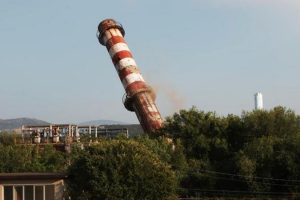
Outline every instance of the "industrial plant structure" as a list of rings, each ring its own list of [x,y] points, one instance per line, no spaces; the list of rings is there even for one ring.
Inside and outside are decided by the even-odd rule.
[[[123,102],[127,110],[131,111],[136,113],[138,119],[145,132],[151,133],[162,127],[163,120],[161,116],[155,103],[155,94],[153,90],[146,83],[140,72],[131,52],[128,47],[124,39],[125,32],[121,24],[112,19],[105,19],[99,24],[98,29],[98,39],[100,43],[106,47],[109,53],[113,63],[118,73],[120,79],[126,92],[124,97]]]
[[[27,125],[22,126],[21,130],[22,136],[22,141],[19,143],[28,144],[50,144],[48,143],[56,144],[56,146],[61,146],[65,147],[65,146],[75,142],[80,142],[80,138],[85,138],[89,142],[94,142],[101,138],[111,138],[116,136],[119,134],[123,134],[128,137],[128,128],[108,128],[104,126],[80,126],[73,124],[50,124],[48,125]]]

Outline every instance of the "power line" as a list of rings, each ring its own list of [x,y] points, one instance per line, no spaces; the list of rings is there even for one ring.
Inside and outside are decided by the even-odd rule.
[[[269,178],[267,177],[251,176],[246,176],[237,174],[233,174],[229,173],[221,172],[206,170],[198,170],[199,172],[208,173],[216,174],[225,175],[229,176],[236,177],[251,178],[256,179],[269,180],[278,181],[293,182],[300,183],[300,180],[284,179]]]
[[[236,182],[246,182],[246,183],[250,182],[250,181],[239,179],[235,179],[223,177],[218,177],[205,174],[201,175],[204,176],[206,176],[212,178],[218,179],[231,181]],[[281,184],[271,183],[265,182],[251,181],[251,183],[255,183],[267,185],[274,186],[290,187],[293,187],[300,186],[300,185],[284,184],[286,185]]]
[[[236,193],[253,194],[266,194],[273,195],[271,194],[276,195],[300,195],[300,193],[295,193],[279,192],[264,192],[266,191],[258,192],[253,191],[237,190],[208,190],[197,188],[179,188],[177,189],[182,189],[195,191],[204,192],[220,192],[225,193],[223,192],[228,193]]]

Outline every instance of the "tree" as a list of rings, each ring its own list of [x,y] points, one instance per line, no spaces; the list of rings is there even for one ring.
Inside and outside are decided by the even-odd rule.
[[[63,153],[55,150],[51,145],[46,145],[43,149],[39,149],[39,147],[35,145],[34,146],[28,145],[0,145],[0,172],[4,173],[21,172],[61,172],[65,170],[67,161]]]
[[[212,179],[202,172],[204,171],[211,170],[217,170],[224,171],[229,164],[230,157],[227,139],[225,133],[227,126],[227,122],[225,118],[216,116],[216,113],[199,111],[194,107],[189,110],[182,110],[178,113],[176,113],[171,117],[167,118],[164,130],[169,136],[174,138],[174,140],[178,140],[182,143],[189,167],[186,176],[181,179],[181,187],[186,188],[194,188],[207,190],[216,188],[218,183],[216,179]],[[195,196],[192,191],[189,195]],[[219,180],[220,185],[225,185],[220,182]]]
[[[166,199],[171,197],[175,194],[176,184],[176,178],[174,173],[168,164],[160,160],[159,156],[152,152],[144,145],[136,141],[118,139],[120,140],[109,140],[103,141],[97,145],[88,147],[85,153],[79,156],[77,160],[69,167],[69,189],[71,197],[78,199],[158,199]]]
[[[7,145],[12,145],[16,143],[16,142],[21,140],[21,135],[19,134],[17,134],[13,132],[1,132],[0,135],[0,144]]]
[[[188,164],[188,171],[187,175],[181,179],[181,187],[188,188],[193,188],[203,190],[211,189],[218,190],[238,190],[254,192],[293,192],[297,191],[298,183],[287,181],[291,179],[295,180],[300,180],[300,117],[290,110],[279,106],[269,110],[257,110],[249,112],[244,112],[241,116],[229,115],[226,117],[219,117],[215,113],[199,111],[194,107],[189,110],[183,110],[166,119],[164,131],[167,135],[181,141],[183,145]],[[197,196],[197,194],[192,190],[185,196]],[[278,179],[284,180],[286,181],[278,181]]]

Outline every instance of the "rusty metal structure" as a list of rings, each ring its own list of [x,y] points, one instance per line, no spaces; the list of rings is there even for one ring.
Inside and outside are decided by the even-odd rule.
[[[100,126],[92,125],[86,126],[71,124],[48,124],[46,125],[23,125],[21,129],[22,139],[22,144],[46,144],[44,143],[51,144],[49,143],[56,144],[68,144],[80,142],[80,138],[84,137],[88,138],[89,142],[93,142],[99,139],[104,138],[113,138],[119,134],[123,134],[127,137],[129,137],[128,128],[108,128],[105,126]]]
[[[120,79],[126,92],[124,96],[123,101],[125,108],[130,111],[135,112],[139,121],[145,132],[151,133],[158,129],[162,127],[163,120],[161,116],[155,103],[155,94],[152,88],[147,85],[139,70],[137,65],[130,50],[129,49],[127,44],[124,39],[125,32],[121,24],[112,19],[105,19],[99,24],[98,28],[98,32],[97,36],[100,43],[106,47],[109,53],[113,63],[118,73]]]
[[[111,127],[114,125],[91,125],[83,126],[85,125],[67,124],[48,124],[46,125],[23,125],[21,129],[20,137],[15,140],[16,144],[21,145],[36,145],[42,149],[47,145],[51,145],[57,150],[67,152],[71,152],[71,145],[78,145],[81,147],[88,146],[94,143],[97,143],[103,139],[113,138],[121,134],[129,138],[129,132],[128,128],[124,127]]]

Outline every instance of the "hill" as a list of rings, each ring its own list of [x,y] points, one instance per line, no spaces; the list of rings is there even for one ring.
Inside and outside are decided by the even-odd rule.
[[[82,126],[102,125],[107,125],[126,124],[126,123],[118,121],[110,120],[91,120],[93,121],[88,121],[80,123],[78,124]]]
[[[128,124],[124,122],[117,121],[111,120],[92,120],[94,121],[90,121],[79,123],[79,125],[84,126],[94,126],[92,125],[98,126],[100,125],[106,127],[104,128],[113,129],[117,129],[126,128],[128,129],[129,137],[132,137],[144,133],[143,129],[142,128],[139,124]]]
[[[142,127],[138,124],[127,124],[123,122],[116,121],[110,120],[92,120],[94,121],[89,121],[78,124],[87,126],[94,125],[99,126],[97,125],[102,125],[107,128],[117,129],[122,128],[127,128],[129,133],[130,137],[144,133]],[[22,127],[22,125],[44,125],[51,124],[48,122],[31,118],[18,118],[14,119],[0,119],[0,131],[18,129]]]
[[[20,128],[23,126],[21,125],[44,125],[49,124],[48,122],[36,119],[30,118],[18,118],[14,119],[0,119],[0,130],[10,130]]]
[[[105,128],[116,129],[126,128],[128,129],[129,137],[132,137],[143,134],[144,132],[140,124],[116,124],[114,125],[104,125]]]

